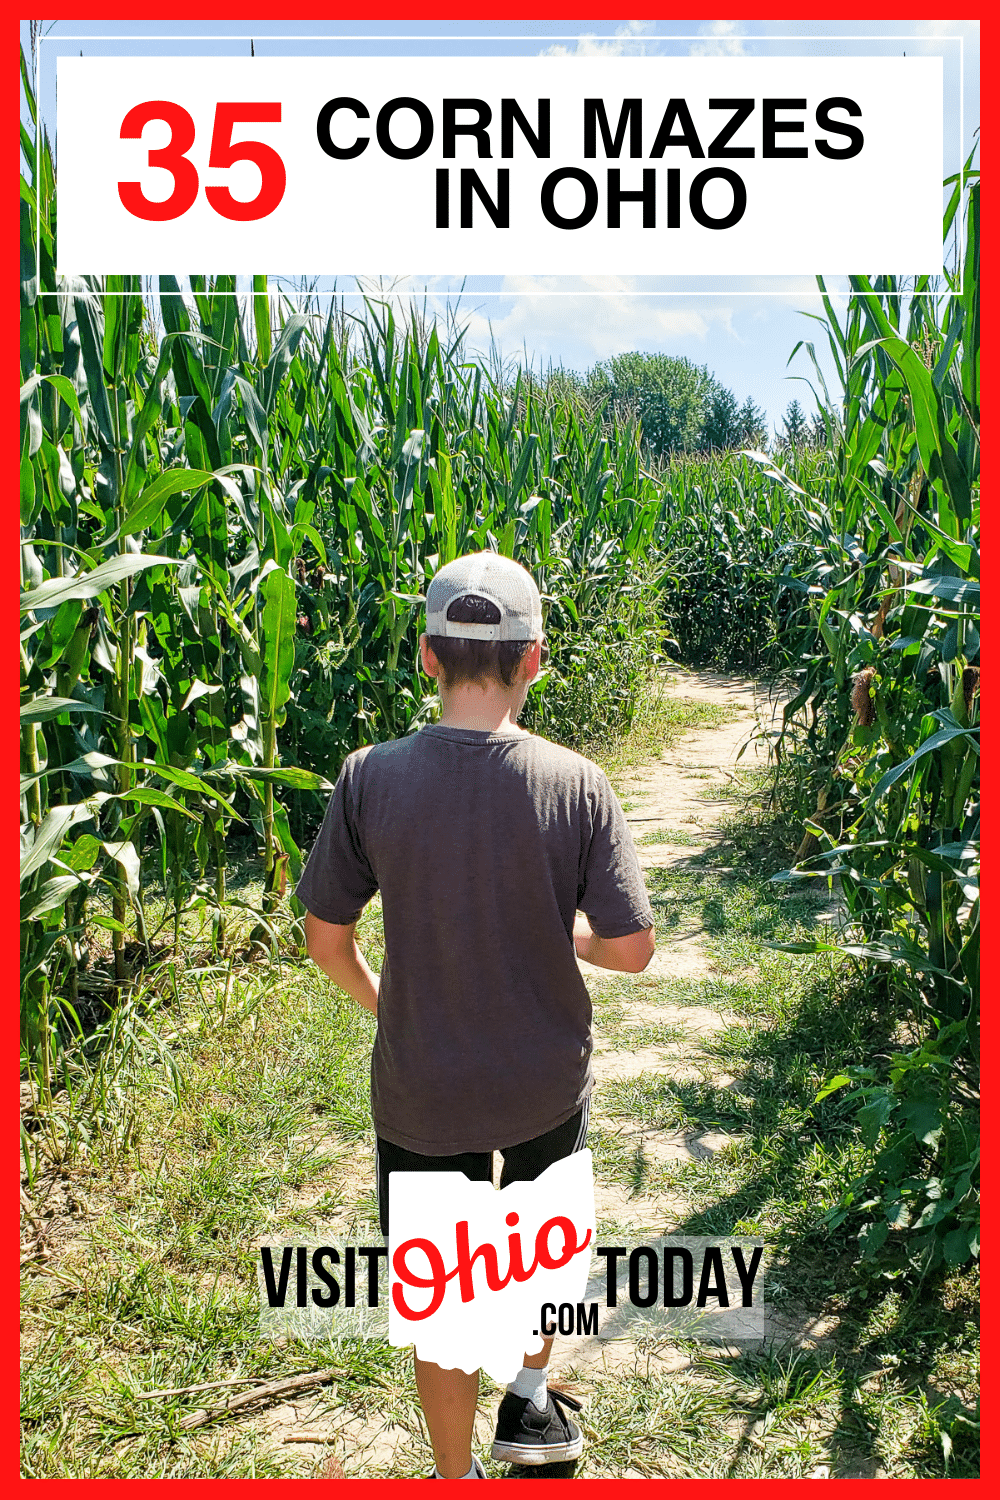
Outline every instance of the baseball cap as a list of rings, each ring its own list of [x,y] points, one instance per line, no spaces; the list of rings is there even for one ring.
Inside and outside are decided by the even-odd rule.
[[[431,636],[503,641],[537,640],[542,634],[542,612],[539,592],[529,572],[513,560],[490,551],[484,551],[459,558],[441,568],[431,581],[426,594],[426,632]],[[489,600],[499,609],[500,619],[496,624],[469,623],[447,619],[448,610],[453,601],[470,595]]]

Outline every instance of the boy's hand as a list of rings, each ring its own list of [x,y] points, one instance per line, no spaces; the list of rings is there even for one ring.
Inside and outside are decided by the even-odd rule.
[[[594,934],[585,915],[579,912],[575,918],[573,934],[574,947],[579,958],[596,966],[615,971],[638,973],[646,968],[655,950],[655,931],[653,927],[617,938],[605,939]]]
[[[377,1014],[379,976],[373,973],[360,951],[355,940],[356,922],[345,926],[326,922],[307,911],[304,922],[307,949],[310,956],[329,978],[362,1006]]]

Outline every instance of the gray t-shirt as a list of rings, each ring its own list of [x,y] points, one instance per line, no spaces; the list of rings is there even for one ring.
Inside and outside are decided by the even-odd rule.
[[[630,831],[606,776],[595,763],[526,731],[495,733],[432,725],[406,738],[356,751],[347,757],[296,893],[310,912],[331,924],[350,925],[375,893],[381,890],[386,947],[380,980],[377,1031],[372,1060],[372,1110],[376,1132],[388,1141],[426,1156],[492,1150],[531,1140],[571,1118],[591,1091],[592,1005],[575,957],[572,933],[577,908],[586,914],[596,935],[611,939],[650,928],[654,921]]]

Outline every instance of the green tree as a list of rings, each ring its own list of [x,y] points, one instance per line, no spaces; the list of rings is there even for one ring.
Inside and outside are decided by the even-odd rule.
[[[739,441],[743,447],[761,449],[767,440],[767,419],[765,411],[754,402],[753,397],[749,395],[738,413]]]
[[[706,449],[728,450],[738,447],[741,442],[740,410],[735,395],[725,386],[717,384],[712,396],[700,446]]]
[[[706,434],[716,393],[723,389],[705,366],[698,366],[686,358],[659,353],[632,351],[599,363],[587,373],[587,394],[607,401],[608,416],[619,419],[637,418],[641,422],[644,444],[648,451],[659,456],[674,451],[695,451],[707,446]]]
[[[816,448],[826,447],[828,438],[826,422],[821,412],[815,412],[812,417],[809,432],[809,441]]]
[[[793,399],[788,404],[783,419],[783,430],[780,436],[782,442],[793,448],[804,445],[809,439],[810,435],[809,425],[802,407],[797,399]]]

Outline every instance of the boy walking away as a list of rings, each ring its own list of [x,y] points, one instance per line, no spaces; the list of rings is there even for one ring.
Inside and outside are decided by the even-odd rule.
[[[443,566],[428,587],[426,633],[419,638],[423,668],[439,684],[441,720],[403,739],[358,750],[347,757],[296,893],[306,907],[307,950],[325,974],[379,1019],[370,1072],[381,1230],[388,1234],[388,1177],[391,1172],[459,1170],[473,1181],[491,1181],[493,1151],[503,1154],[502,1184],[535,1180],[547,1167],[585,1146],[591,1086],[591,1004],[576,958],[625,973],[644,970],[654,950],[653,918],[628,825],[604,773],[588,759],[521,729],[516,722],[544,652],[539,592],[527,570],[488,551]],[[550,1338],[509,1386],[500,1407],[492,1457],[517,1464],[541,1464],[578,1458],[584,1439],[568,1412],[580,1405],[547,1385]],[[415,1359],[416,1380],[440,1478],[484,1478],[471,1450],[479,1377]],[[386,952],[380,977],[372,972],[354,941],[356,921],[377,890],[382,896]]]

